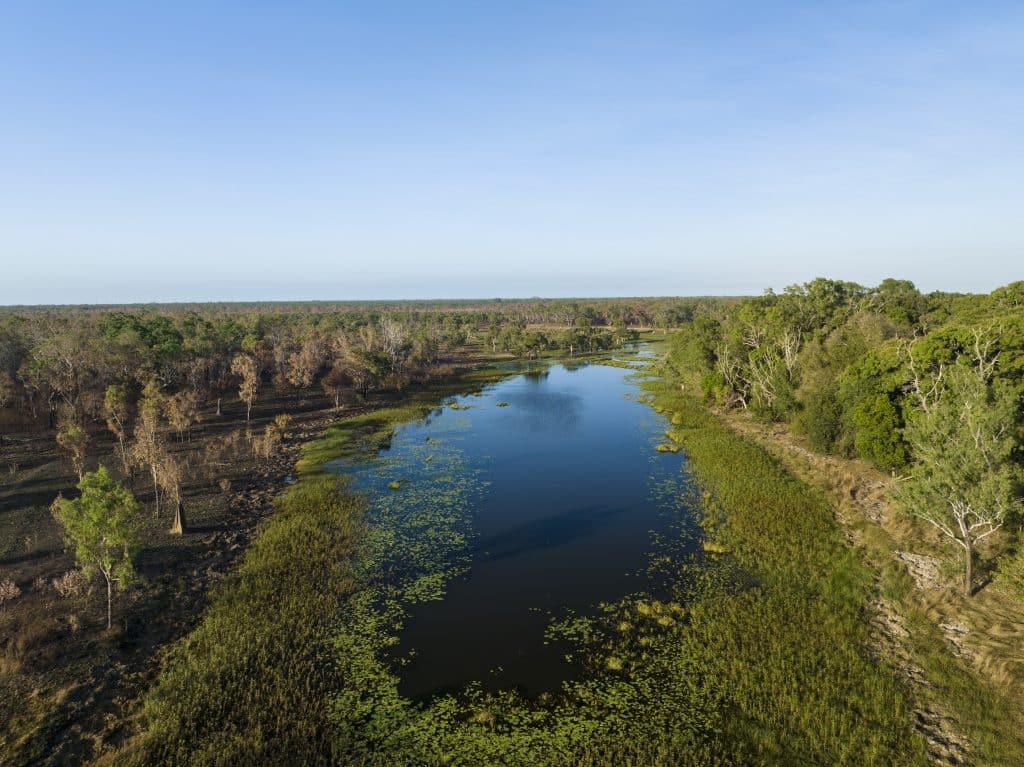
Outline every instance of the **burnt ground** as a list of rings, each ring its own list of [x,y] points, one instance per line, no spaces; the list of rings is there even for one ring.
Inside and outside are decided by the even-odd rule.
[[[64,550],[61,528],[48,509],[58,493],[73,494],[77,478],[70,466],[55,454],[53,430],[38,428],[5,429],[0,450],[0,581],[13,580],[22,594],[0,608],[0,723],[0,765],[57,765],[87,761],[122,741],[135,700],[155,680],[168,647],[194,627],[208,601],[210,588],[233,569],[263,520],[272,512],[274,497],[289,480],[303,444],[319,435],[335,419],[392,403],[396,395],[381,394],[365,402],[347,402],[339,413],[327,398],[306,392],[264,390],[247,424],[242,402],[225,402],[221,418],[206,410],[188,442],[168,438],[174,452],[190,455],[192,465],[183,494],[188,528],[183,536],[169,534],[170,514],[156,516],[147,474],[128,482],[144,506],[141,518],[144,547],[137,560],[138,583],[115,597],[113,630],[105,627],[105,590],[95,578],[88,593],[65,597],[53,582],[75,567],[73,554]],[[267,424],[284,412],[293,418],[283,441],[269,459],[257,458],[243,435],[237,454],[208,474],[201,470],[204,445],[237,430],[259,436]],[[86,469],[104,462],[113,473],[119,464],[110,435],[97,425],[92,434],[96,442]],[[464,357],[457,362],[465,367],[475,361]]]

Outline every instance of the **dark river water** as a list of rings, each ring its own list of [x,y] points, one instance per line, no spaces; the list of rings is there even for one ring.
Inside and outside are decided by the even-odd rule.
[[[476,679],[489,689],[516,687],[529,696],[554,689],[580,671],[565,660],[566,646],[557,641],[545,642],[545,629],[553,617],[593,613],[599,603],[658,588],[648,565],[667,546],[697,546],[692,515],[682,499],[685,478],[683,453],[656,452],[670,424],[638,398],[640,391],[631,370],[594,364],[570,368],[556,364],[543,372],[512,376],[474,396],[456,398],[424,422],[403,425],[380,457],[366,463],[336,463],[331,468],[354,475],[356,486],[387,500],[389,478],[398,476],[423,493],[386,513],[414,515],[416,503],[431,504],[431,479],[453,468],[474,481],[458,494],[463,514],[469,514],[462,570],[446,586],[443,598],[411,604],[394,655],[410,659],[400,670],[402,693],[415,699],[455,689]]]

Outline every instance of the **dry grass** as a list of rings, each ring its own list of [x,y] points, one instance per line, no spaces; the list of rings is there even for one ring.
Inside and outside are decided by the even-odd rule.
[[[908,678],[921,683],[912,685],[921,709],[937,710],[937,716],[951,722],[960,720],[968,731],[972,715],[966,711],[979,707],[978,701],[967,699],[978,695],[1007,703],[1005,711],[989,712],[991,722],[976,722],[979,739],[998,739],[1001,727],[1007,737],[1020,737],[1024,723],[1024,712],[1014,703],[1024,699],[1024,605],[998,589],[983,587],[971,598],[960,591],[960,571],[937,532],[901,514],[887,498],[895,479],[857,460],[827,456],[811,451],[802,441],[780,425],[764,425],[739,412],[726,420],[734,429],[756,439],[797,476],[826,490],[849,538],[877,573],[881,609],[895,612],[884,620],[891,626],[914,625],[915,620],[925,619],[933,630],[931,641],[922,630],[915,636],[878,637],[886,655],[901,655]],[[900,553],[936,558],[940,563],[935,580],[915,580]],[[965,672],[977,685],[963,679],[938,684],[925,673],[930,667],[933,676]],[[1006,764],[998,755],[986,756],[974,753],[978,763]],[[984,711],[975,711],[975,718],[986,716]],[[947,709],[959,716],[947,716]]]

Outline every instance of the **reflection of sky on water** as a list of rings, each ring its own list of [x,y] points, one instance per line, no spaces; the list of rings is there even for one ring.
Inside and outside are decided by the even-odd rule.
[[[399,530],[394,556],[418,548],[402,539],[419,535],[426,520],[448,516],[452,531],[464,531],[464,575],[448,583],[444,599],[412,604],[397,654],[416,653],[402,672],[404,694],[416,697],[482,679],[489,688],[517,686],[529,693],[541,692],[576,673],[563,659],[564,649],[542,640],[549,616],[569,610],[588,612],[599,602],[610,601],[645,588],[649,555],[666,540],[679,541],[681,531],[694,531],[692,517],[682,501],[683,455],[654,452],[669,424],[635,397],[640,392],[628,369],[582,364],[572,370],[556,365],[542,372],[512,377],[473,396],[456,399],[461,409],[441,408],[424,421],[399,427],[383,460],[350,467],[358,486],[368,490]],[[455,483],[451,473],[479,478],[483,484]],[[406,490],[388,491],[387,483],[400,478]]]

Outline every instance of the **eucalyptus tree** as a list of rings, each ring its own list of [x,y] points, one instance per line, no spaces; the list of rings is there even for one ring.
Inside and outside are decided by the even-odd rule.
[[[973,565],[977,546],[1004,526],[1019,503],[1020,468],[1013,458],[1018,440],[1019,397],[1005,381],[989,381],[963,364],[945,370],[943,390],[931,400],[927,409],[919,409],[910,419],[904,432],[915,458],[910,475],[898,485],[897,497],[907,512],[937,528],[944,537],[961,549],[964,557],[964,592],[969,595],[974,591]]]
[[[78,485],[80,496],[73,500],[58,498],[53,505],[53,512],[63,526],[67,542],[73,548],[77,562],[85,573],[99,572],[103,576],[107,589],[107,629],[112,626],[112,604],[114,586],[123,587],[134,577],[134,559],[140,547],[137,519],[138,503],[130,491],[115,481],[103,465],[97,471],[85,474]]]
[[[161,492],[160,471],[166,452],[163,435],[160,428],[160,421],[166,400],[155,383],[150,383],[144,390],[138,405],[138,414],[135,425],[133,442],[129,450],[132,462],[137,466],[148,467],[150,474],[154,493],[155,513],[159,517]]]
[[[239,398],[246,403],[246,416],[247,422],[251,417],[251,409],[257,398],[260,386],[260,372],[255,357],[249,353],[239,353],[234,357],[231,367],[232,373],[239,377]]]
[[[111,384],[106,388],[104,398],[104,415],[108,430],[114,435],[118,442],[118,456],[121,461],[124,475],[129,476],[131,468],[127,441],[130,423],[130,404],[127,390],[123,385]]]

